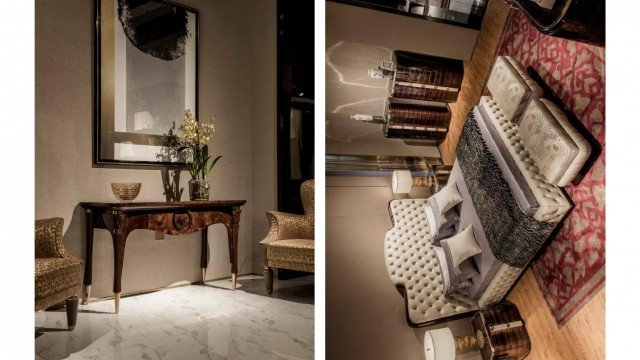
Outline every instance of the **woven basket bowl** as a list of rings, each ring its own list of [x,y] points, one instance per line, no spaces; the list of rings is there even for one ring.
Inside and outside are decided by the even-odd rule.
[[[123,201],[130,201],[135,199],[139,194],[141,187],[141,183],[111,183],[112,192],[118,200]]]

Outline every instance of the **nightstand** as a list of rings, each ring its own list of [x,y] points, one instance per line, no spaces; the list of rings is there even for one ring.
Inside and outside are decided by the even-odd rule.
[[[472,326],[476,339],[478,348],[481,354],[483,360],[511,359],[518,360],[523,359],[528,355],[531,350],[531,343],[522,318],[518,310],[515,305],[509,302],[505,302],[487,309],[479,310],[476,315],[472,318]]]

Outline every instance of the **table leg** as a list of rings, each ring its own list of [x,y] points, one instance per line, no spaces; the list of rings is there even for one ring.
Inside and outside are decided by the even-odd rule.
[[[236,281],[238,270],[237,258],[238,254],[237,248],[238,240],[239,229],[240,213],[241,212],[239,208],[233,210],[232,228],[229,241],[230,241],[229,247],[231,266],[232,287],[234,291],[236,288]]]
[[[124,254],[126,239],[126,234],[119,232],[116,234],[112,234],[113,243],[114,247],[114,279],[113,288],[115,304],[115,311],[116,315],[119,311],[119,307],[121,290],[121,282],[124,258]],[[118,229],[117,229],[113,231],[123,231]]]
[[[205,284],[206,276],[206,272],[208,265],[208,227],[206,227],[202,230],[201,245],[201,261],[202,279],[202,283]]]
[[[84,305],[88,304],[90,296],[92,280],[92,265],[93,243],[93,215],[91,209],[86,209],[85,215],[86,219],[85,257],[84,284],[84,288],[85,290],[82,302],[83,306]]]

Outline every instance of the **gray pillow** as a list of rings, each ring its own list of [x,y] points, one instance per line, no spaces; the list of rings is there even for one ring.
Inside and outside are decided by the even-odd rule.
[[[433,239],[433,244],[439,246],[442,239],[445,239],[455,235],[456,231],[454,226],[450,226],[448,227],[440,230],[437,235],[433,236],[432,241]]]
[[[448,228],[454,225],[461,220],[458,211],[454,208],[452,208],[444,214],[440,221],[440,230]],[[444,222],[441,221],[444,220]]]
[[[430,223],[431,233],[434,238],[435,238],[441,230],[449,228],[460,220],[459,214],[455,208],[453,208],[443,214],[438,207],[437,201],[434,196],[427,199],[428,204],[433,214],[433,218],[435,219],[435,226],[431,227]],[[430,210],[425,207],[425,211]],[[429,218],[429,214],[427,214],[428,220]]]
[[[459,283],[457,287],[451,287],[451,280],[449,271],[446,260],[446,257],[442,248],[439,247],[434,249],[439,263],[443,280],[443,286],[445,294],[450,294],[457,291],[460,292],[466,292],[468,287],[472,286],[472,280],[467,280]]]
[[[445,291],[445,295],[457,290],[462,285],[473,277],[479,274],[473,262],[472,257],[462,262],[458,267],[454,266],[453,258],[451,252],[448,242],[448,239],[443,239],[440,243],[444,252],[449,276],[450,284],[449,292]]]

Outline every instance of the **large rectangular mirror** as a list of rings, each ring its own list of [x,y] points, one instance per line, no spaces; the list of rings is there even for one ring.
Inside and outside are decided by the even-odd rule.
[[[174,153],[164,151],[162,145],[163,134],[167,133],[174,122],[181,123],[186,109],[197,115],[198,21],[198,11],[166,0],[95,0],[95,85],[94,164],[184,165],[184,160]]]

